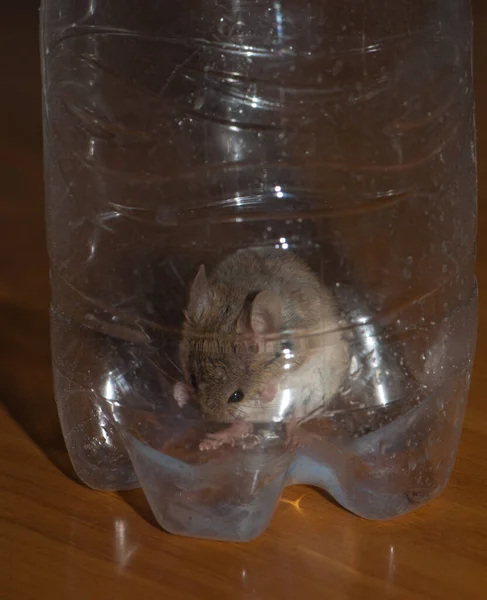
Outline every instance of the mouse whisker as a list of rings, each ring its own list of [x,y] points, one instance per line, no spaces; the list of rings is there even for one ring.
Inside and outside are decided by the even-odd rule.
[[[168,357],[167,358],[167,359],[175,368],[182,376],[183,374],[183,372],[181,368],[173,361]]]
[[[158,364],[152,359],[147,357],[147,361],[161,373],[169,380],[173,382],[178,382],[179,380],[171,375],[170,375]]]
[[[170,381],[176,383],[180,380],[170,375],[160,367],[157,364],[153,363],[156,368]]]
[[[232,412],[233,412],[233,415],[238,416],[245,416],[245,411],[243,411],[243,409],[236,407],[235,407]]]

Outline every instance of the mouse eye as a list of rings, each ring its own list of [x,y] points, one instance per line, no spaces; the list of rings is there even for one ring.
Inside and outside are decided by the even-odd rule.
[[[239,389],[238,389],[228,398],[228,402],[231,403],[237,403],[243,400],[244,396],[244,393]]]
[[[198,388],[198,383],[195,375],[191,373],[190,380],[191,385],[196,392]]]

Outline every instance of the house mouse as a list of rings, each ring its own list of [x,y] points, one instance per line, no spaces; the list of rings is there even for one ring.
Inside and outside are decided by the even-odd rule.
[[[213,422],[228,423],[228,427],[207,437],[200,445],[201,450],[213,449],[225,443],[234,444],[238,439],[251,434],[254,424],[276,421],[296,422],[315,412],[337,393],[349,369],[350,358],[349,345],[340,329],[338,307],[330,291],[326,289],[305,262],[287,249],[241,249],[223,259],[208,277],[205,266],[201,265],[191,286],[179,348],[184,381],[176,384],[173,394],[180,407],[191,399],[195,401],[205,418]]]

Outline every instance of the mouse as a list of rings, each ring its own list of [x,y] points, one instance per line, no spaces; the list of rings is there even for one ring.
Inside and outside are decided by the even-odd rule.
[[[179,344],[179,356],[184,379],[174,386],[174,398],[180,407],[191,401],[196,404],[204,418],[215,423],[226,424],[224,429],[208,435],[200,445],[200,450],[212,450],[224,444],[234,445],[241,439],[251,435],[256,424],[283,421],[294,424],[315,413],[337,394],[349,370],[350,352],[337,302],[329,289],[325,287],[304,260],[291,251],[278,248],[249,248],[238,250],[224,258],[208,275],[205,265],[200,266],[190,287]]]

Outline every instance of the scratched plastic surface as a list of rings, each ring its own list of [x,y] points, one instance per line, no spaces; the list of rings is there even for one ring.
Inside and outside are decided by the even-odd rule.
[[[476,190],[470,8],[466,0],[423,1],[375,0],[357,3],[254,0],[250,2],[131,0],[42,0],[41,18],[43,58],[47,224],[52,272],[52,341],[57,405],[68,451],[80,479],[97,490],[119,490],[142,486],[159,524],[168,531],[183,535],[242,541],[254,538],[268,526],[284,486],[301,483],[319,486],[352,512],[372,520],[397,516],[430,500],[446,486],[453,466],[466,404],[476,336],[477,293],[474,272],[476,217]],[[201,440],[224,425],[203,419],[196,405],[178,407],[173,386],[182,379],[178,345],[188,291],[200,263],[209,269],[237,249],[263,246],[293,252],[305,260],[332,295],[339,311],[339,327],[350,349],[349,363],[338,392],[289,434],[286,419],[278,411],[251,425],[253,434],[213,450],[201,450]],[[290,401],[299,402],[299,390],[283,389]]]

